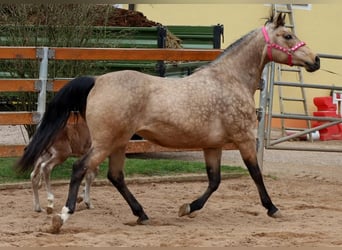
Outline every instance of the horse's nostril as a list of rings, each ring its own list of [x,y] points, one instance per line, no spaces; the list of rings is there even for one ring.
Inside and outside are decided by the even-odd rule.
[[[317,55],[315,58],[315,62],[318,64],[320,64],[320,59]]]

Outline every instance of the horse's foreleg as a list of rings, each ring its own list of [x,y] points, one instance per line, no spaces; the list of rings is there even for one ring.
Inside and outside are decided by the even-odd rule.
[[[272,217],[279,217],[280,213],[278,209],[272,202],[267,192],[263,179],[257,160],[244,159],[244,162],[247,167],[249,172],[257,187],[262,204],[268,211],[267,214]]]
[[[51,233],[59,233],[60,229],[64,223],[68,220],[70,216],[74,213],[76,206],[78,192],[82,181],[88,170],[89,171],[93,171],[96,169],[109,153],[108,151],[97,149],[92,148],[81,159],[74,163],[70,182],[69,186],[68,197],[65,205],[62,209],[61,213],[53,216],[52,221],[52,226],[50,230]]]
[[[269,196],[264,183],[262,174],[259,167],[256,155],[255,143],[245,143],[244,145],[240,145],[239,147],[241,155],[246,166],[247,167],[250,174],[257,187],[262,204],[267,210],[267,214],[272,217],[279,217],[280,213],[278,209],[272,202],[270,196]]]
[[[125,148],[121,148],[121,149],[112,154],[109,159],[109,168],[107,177],[111,182],[117,189],[126,201],[130,207],[134,215],[138,217],[137,224],[146,224],[149,218],[145,213],[142,206],[140,204],[135,198],[126,185],[124,178],[123,170],[125,161]]]
[[[204,194],[190,204],[185,204],[180,207],[178,215],[180,216],[189,215],[193,212],[202,208],[212,194],[212,193],[216,191],[219,186],[221,180],[220,165],[221,161],[222,149],[220,148],[218,149],[204,149],[204,154],[206,166],[207,173],[209,184]]]
[[[57,215],[53,216],[52,223],[51,233],[59,233],[60,229],[65,222],[67,221],[71,214],[73,214],[75,210],[77,198],[78,191],[83,178],[84,178],[85,174],[86,174],[87,168],[85,164],[86,156],[80,160],[74,163],[72,171],[71,180],[70,180],[68,196],[66,204],[62,209],[61,213]]]

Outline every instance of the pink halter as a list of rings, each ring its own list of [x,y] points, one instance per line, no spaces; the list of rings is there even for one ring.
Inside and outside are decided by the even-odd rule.
[[[288,54],[288,64],[289,66],[293,66],[292,61],[292,54],[301,47],[304,46],[305,46],[305,42],[300,42],[291,48],[288,49],[281,46],[277,44],[273,43],[271,43],[265,26],[262,29],[263,34],[266,42],[267,44],[267,51],[268,57],[270,61],[273,61],[272,50],[272,48],[277,49],[287,54]]]

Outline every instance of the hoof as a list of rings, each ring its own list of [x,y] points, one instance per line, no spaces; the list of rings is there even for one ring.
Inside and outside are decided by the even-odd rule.
[[[34,211],[39,213],[43,211],[40,207],[39,208],[35,208]]]
[[[148,225],[149,223],[149,219],[147,215],[144,214],[138,218],[137,223],[139,225]]]
[[[85,204],[88,210],[89,209],[93,209],[94,207],[91,203],[87,202],[85,202]]]
[[[148,225],[150,221],[148,220],[150,219],[146,219],[142,220],[140,218],[137,220],[137,224],[140,225]]]
[[[273,212],[269,212],[267,213],[268,215],[269,216],[273,218],[281,218],[282,216],[281,212],[277,209],[277,210]]]
[[[190,214],[191,209],[189,204],[183,204],[180,208],[178,214],[179,218],[180,217],[187,215],[191,215]]]
[[[281,218],[284,216],[282,214],[279,210],[277,211],[273,214],[270,216],[273,218]]]
[[[53,215],[52,221],[52,225],[50,231],[50,233],[54,234],[58,234],[60,232],[60,228],[61,228],[63,224],[63,220],[62,219],[59,215],[55,215],[54,217]]]
[[[191,218],[195,218],[197,215],[197,213],[195,212],[193,212],[187,215],[189,216],[187,217]]]
[[[47,215],[48,214],[52,214],[53,212],[53,208],[51,207],[47,207],[46,210]]]

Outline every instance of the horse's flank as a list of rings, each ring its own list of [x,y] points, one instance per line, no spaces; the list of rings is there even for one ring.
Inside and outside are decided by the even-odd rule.
[[[90,148],[91,144],[90,136],[88,127],[83,118],[79,117],[76,123],[67,124],[65,128],[58,134],[54,141],[54,143],[51,147],[56,151],[60,152],[60,153],[64,152],[63,154],[68,156],[76,156],[78,157],[84,154]]]

